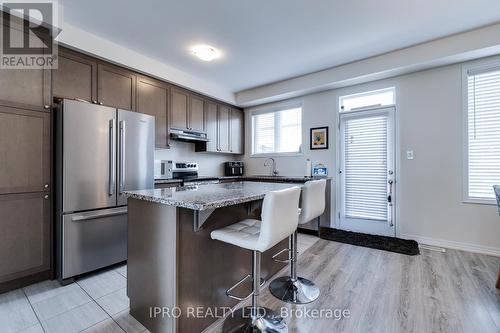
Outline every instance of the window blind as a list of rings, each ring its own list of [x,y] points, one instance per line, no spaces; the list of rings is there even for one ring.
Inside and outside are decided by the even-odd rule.
[[[360,118],[346,119],[344,127],[344,161],[345,192],[344,209],[346,217],[379,220],[387,220],[387,133],[388,119],[386,115]]]
[[[252,132],[253,136],[252,149],[253,154],[284,153],[295,153],[300,152],[300,148],[302,141],[301,118],[301,108],[288,109],[271,112],[252,114]]]
[[[490,71],[469,72],[467,77],[468,105],[468,197],[480,199],[494,199],[495,197],[492,185],[500,184],[500,68],[488,70]]]

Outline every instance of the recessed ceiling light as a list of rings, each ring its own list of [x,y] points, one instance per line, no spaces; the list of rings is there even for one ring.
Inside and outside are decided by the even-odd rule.
[[[192,54],[199,58],[200,60],[207,61],[211,61],[219,57],[220,56],[220,52],[216,49],[215,48],[208,45],[197,45],[192,48]]]

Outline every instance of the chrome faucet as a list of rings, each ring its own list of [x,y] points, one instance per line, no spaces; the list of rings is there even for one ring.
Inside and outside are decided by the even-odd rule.
[[[270,175],[273,176],[277,176],[279,173],[276,168],[276,160],[275,162],[274,158],[267,158],[264,163],[264,166],[270,166]],[[270,162],[273,164],[269,165],[269,163]]]

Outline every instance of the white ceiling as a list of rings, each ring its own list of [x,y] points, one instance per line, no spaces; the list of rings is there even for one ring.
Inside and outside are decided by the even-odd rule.
[[[239,91],[358,60],[500,21],[500,1],[496,0],[273,0],[176,0],[109,1],[99,0],[63,0],[63,21],[208,81],[214,82],[232,92]],[[201,62],[189,53],[190,46],[197,43],[209,44],[221,50],[224,57],[209,63]]]

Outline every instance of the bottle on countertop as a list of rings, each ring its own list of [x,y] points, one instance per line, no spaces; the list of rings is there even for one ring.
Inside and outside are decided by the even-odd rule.
[[[303,176],[307,177],[311,177],[312,175],[312,163],[310,159],[308,158],[307,160],[306,158],[305,175]]]

